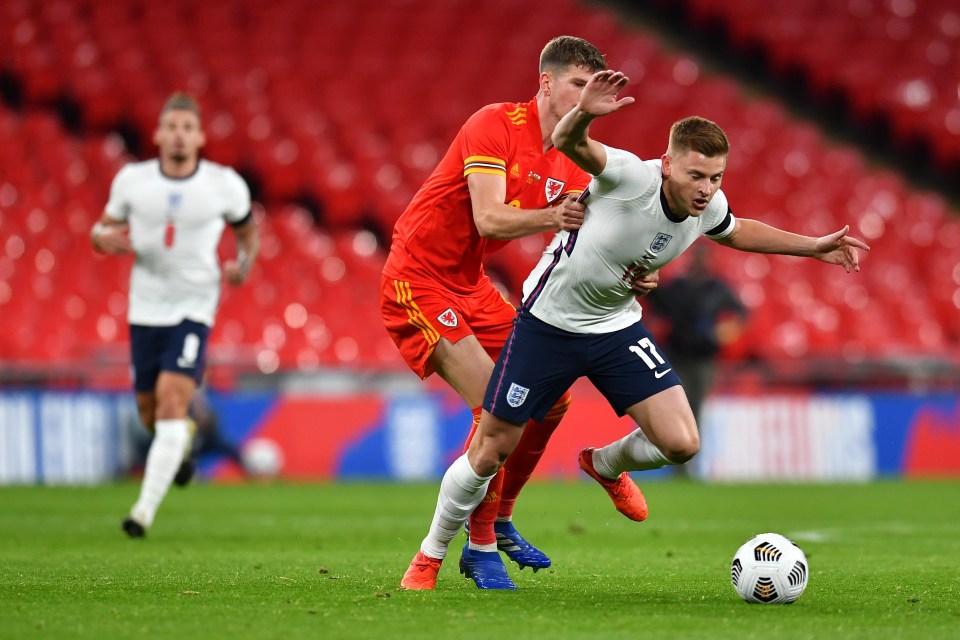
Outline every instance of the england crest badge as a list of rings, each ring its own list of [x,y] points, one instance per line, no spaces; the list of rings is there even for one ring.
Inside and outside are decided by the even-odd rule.
[[[512,383],[508,390],[506,399],[509,406],[513,408],[516,408],[522,405],[525,401],[529,392],[528,388],[519,385],[515,383]]]
[[[674,236],[663,233],[657,233],[650,246],[650,252],[658,253],[664,250],[672,239]]]

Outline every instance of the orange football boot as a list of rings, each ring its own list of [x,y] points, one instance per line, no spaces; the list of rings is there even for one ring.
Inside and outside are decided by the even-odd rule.
[[[579,455],[579,464],[580,468],[598,482],[605,490],[613,502],[617,510],[631,520],[642,522],[648,517],[648,508],[647,503],[640,489],[633,481],[627,472],[623,472],[615,481],[603,477],[595,469],[593,465],[593,450],[592,446],[581,451]]]
[[[442,560],[432,558],[418,551],[416,555],[411,562],[400,583],[400,588],[411,590],[434,590],[439,570],[441,566]]]

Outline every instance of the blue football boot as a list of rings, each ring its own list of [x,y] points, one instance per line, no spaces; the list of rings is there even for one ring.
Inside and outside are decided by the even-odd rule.
[[[516,586],[510,578],[500,556],[498,551],[483,552],[469,549],[469,542],[463,548],[459,566],[460,572],[467,578],[472,578],[479,589],[492,589],[517,590]]]
[[[536,573],[539,569],[551,566],[551,561],[548,556],[525,540],[519,533],[510,521],[498,521],[493,524],[497,540],[498,550],[504,552],[509,559],[517,563],[521,570],[529,565]],[[464,525],[468,540],[470,529],[468,520]]]
[[[517,563],[521,570],[529,565],[536,573],[539,569],[551,566],[551,561],[549,557],[524,539],[510,521],[499,521],[494,523],[498,549],[506,554],[509,559]]]

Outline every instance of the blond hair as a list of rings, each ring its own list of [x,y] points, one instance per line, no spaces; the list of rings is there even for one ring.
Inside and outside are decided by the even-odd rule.
[[[164,104],[160,113],[160,117],[171,111],[178,110],[188,111],[193,113],[197,116],[198,120],[201,118],[200,108],[195,98],[190,94],[183,92],[175,92],[168,97]]]
[[[725,133],[718,125],[711,121],[698,116],[690,116],[674,123],[670,129],[669,146],[668,153],[680,155],[688,151],[694,151],[708,157],[715,157],[729,154],[729,143]]]

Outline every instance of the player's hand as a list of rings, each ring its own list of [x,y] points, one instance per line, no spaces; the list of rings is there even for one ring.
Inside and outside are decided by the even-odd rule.
[[[818,238],[816,242],[814,257],[829,264],[837,264],[843,267],[848,274],[851,270],[859,272],[858,250],[870,251],[870,247],[860,240],[848,235],[849,224],[842,229],[832,234]]]
[[[101,224],[94,230],[93,241],[94,247],[101,252],[110,255],[123,255],[135,252],[128,235],[129,227],[127,224]]]
[[[639,276],[635,278],[631,281],[631,287],[636,297],[641,297],[649,295],[652,291],[658,287],[659,283],[659,271],[657,270],[645,275]]]
[[[232,259],[224,262],[223,272],[226,279],[230,284],[235,285],[243,284],[249,275],[250,267],[249,262]]]
[[[565,230],[571,231],[579,229],[583,225],[585,214],[585,204],[574,198],[566,197],[556,207],[556,218],[557,228],[562,231]]]
[[[629,83],[629,78],[619,71],[603,70],[594,74],[582,91],[578,105],[580,110],[595,116],[603,116],[614,112],[627,105],[631,104],[636,100],[632,97],[625,97],[618,99],[617,94]]]

